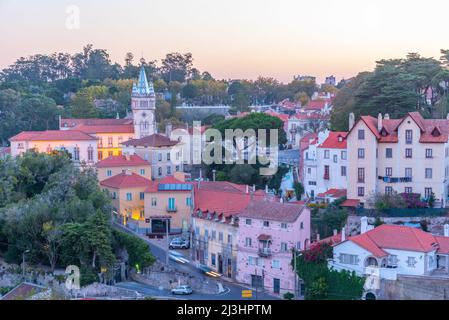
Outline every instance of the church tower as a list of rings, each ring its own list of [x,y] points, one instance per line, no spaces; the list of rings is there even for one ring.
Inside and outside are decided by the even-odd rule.
[[[133,114],[133,118],[135,138],[138,139],[156,133],[155,108],[156,101],[154,89],[152,82],[148,83],[144,67],[142,65],[139,75],[138,82],[133,84],[131,99],[131,106]]]

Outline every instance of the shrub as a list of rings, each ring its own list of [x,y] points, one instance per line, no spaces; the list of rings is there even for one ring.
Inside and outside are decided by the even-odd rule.
[[[283,298],[287,300],[293,300],[294,296],[294,294],[290,292],[286,292],[285,294],[284,292]]]

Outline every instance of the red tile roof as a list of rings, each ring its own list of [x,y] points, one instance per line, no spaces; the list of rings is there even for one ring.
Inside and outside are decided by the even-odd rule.
[[[290,116],[290,119],[295,120],[328,120],[330,119],[329,115],[325,115],[318,113],[314,112],[309,114],[302,112],[298,112]]]
[[[134,133],[134,128],[133,124],[108,125],[86,125],[82,124],[74,127],[74,130],[77,130],[88,133]]]
[[[347,132],[329,132],[329,135],[327,139],[320,145],[317,147],[324,148],[345,149],[347,148],[347,142],[346,140]]]
[[[127,158],[124,154],[120,156],[111,156],[100,161],[96,164],[96,168],[115,167],[137,166],[150,165],[150,163],[137,155],[131,155]]]
[[[323,193],[319,193],[317,196],[317,197],[322,198],[326,197],[326,196],[334,198],[338,198],[345,197],[347,193],[347,190],[345,189],[338,189],[332,188]]]
[[[342,203],[339,205],[342,207],[357,207],[359,204],[360,200],[356,199],[348,199],[346,200]]]
[[[334,245],[340,243],[341,241],[342,236],[341,233],[337,233],[339,234],[333,235],[331,236],[320,240],[314,243],[326,243],[330,245]]]
[[[157,147],[172,146],[176,145],[180,142],[178,141],[174,141],[167,137],[160,134],[152,134],[152,135],[144,137],[145,138],[136,139],[132,139],[122,143],[124,145],[140,146],[151,147]]]
[[[62,118],[61,121],[61,128],[72,128],[78,125],[83,125],[100,126],[107,125],[105,126],[114,125],[118,125],[133,124],[133,120],[131,119],[100,119],[92,118],[82,119],[72,118],[74,119],[68,118]]]
[[[286,222],[295,222],[304,210],[306,206],[300,205],[287,203],[273,202],[264,201],[258,200],[260,201],[252,201],[249,206],[245,208],[240,215],[242,217],[252,218],[256,219],[277,221]]]
[[[115,188],[117,189],[122,188],[143,187],[150,186],[151,180],[145,178],[137,174],[133,173],[129,174],[130,173],[122,173],[102,181],[101,180],[100,185],[107,187]]]
[[[278,113],[273,111],[266,111],[265,114],[275,117],[276,117],[283,121],[284,122],[288,121],[289,117],[287,114]]]
[[[44,131],[26,131],[22,132],[17,135],[10,138],[9,141],[66,141],[71,140],[69,141],[92,140],[97,140],[97,138],[83,132],[75,130],[48,130]]]
[[[407,115],[400,119],[382,119],[382,128],[380,132],[377,127],[378,119],[371,116],[361,116],[359,121],[363,121],[373,133],[380,143],[394,143],[398,142],[398,137],[397,132],[398,128],[407,117],[410,117],[417,125],[420,129],[421,133],[420,138],[420,143],[444,143],[448,141],[449,137],[449,120],[445,119],[424,119],[419,112],[409,112]]]
[[[385,249],[391,249],[421,252],[430,252],[439,249],[438,239],[430,233],[421,230],[417,228],[404,226],[384,224],[362,234],[348,238],[348,241],[352,241],[370,252],[377,257],[383,257],[389,254],[383,250]],[[440,240],[444,247],[442,250],[447,250],[447,244],[449,244],[449,238],[445,239],[440,239]]]
[[[331,105],[331,100],[329,99],[315,99],[317,100],[312,100],[308,102],[304,109],[309,110],[319,110],[324,109],[326,105],[329,106]]]

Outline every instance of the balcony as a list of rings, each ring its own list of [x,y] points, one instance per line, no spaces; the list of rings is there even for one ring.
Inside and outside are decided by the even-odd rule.
[[[271,249],[268,247],[261,247],[263,248],[259,248],[258,253],[260,257],[270,257],[271,255]]]
[[[412,177],[400,177],[382,176],[378,176],[378,179],[381,180],[386,183],[407,183],[412,182]]]
[[[167,212],[177,212],[177,207],[175,206],[167,206],[166,209]]]

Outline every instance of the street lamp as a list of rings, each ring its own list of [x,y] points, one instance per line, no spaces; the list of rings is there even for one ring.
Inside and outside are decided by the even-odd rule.
[[[29,253],[31,251],[28,249],[24,251],[22,255],[22,273],[23,281],[25,281],[25,254]]]

